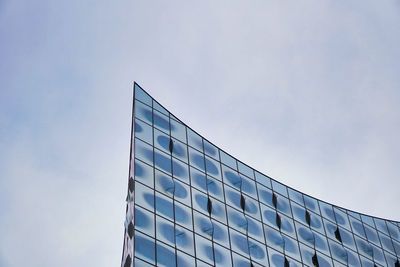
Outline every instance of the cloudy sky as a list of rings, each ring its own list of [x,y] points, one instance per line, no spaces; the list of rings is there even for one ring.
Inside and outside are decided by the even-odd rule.
[[[258,170],[308,194],[349,209],[399,221],[400,155],[400,2],[395,0],[305,0],[299,1],[275,0],[225,1],[80,0],[56,1],[0,0],[0,266],[61,266],[118,266],[121,260],[123,236],[124,202],[127,185],[133,81],[137,82],[174,114],[215,144]]]

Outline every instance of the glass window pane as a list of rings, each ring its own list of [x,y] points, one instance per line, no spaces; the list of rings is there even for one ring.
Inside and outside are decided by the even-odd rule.
[[[212,157],[217,160],[219,160],[218,149],[212,144],[206,140],[204,138],[204,151],[208,156]]]
[[[153,172],[153,168],[146,164],[138,160],[135,160],[135,180],[137,180],[144,184],[145,184],[151,187],[154,187],[154,181]]]
[[[235,170],[237,169],[236,162],[236,160],[234,158],[222,151],[220,151],[221,161],[221,162]]]
[[[181,123],[173,119],[170,120],[171,126],[171,134],[173,137],[186,144],[187,143],[186,138],[186,127]]]
[[[201,136],[200,136],[196,133],[190,129],[188,128],[187,127],[188,143],[191,147],[195,148],[200,151],[203,151],[203,147],[202,140]]]
[[[157,242],[157,266],[174,267],[176,267],[175,256],[175,249],[161,242]]]
[[[272,187],[274,191],[286,197],[288,197],[287,188],[283,184],[276,182],[278,181],[272,180],[271,179],[272,185]]]
[[[153,138],[152,127],[149,125],[137,119],[135,119],[135,137],[137,137],[146,142],[150,144],[153,144]]]
[[[135,256],[139,257],[153,264],[155,264],[155,246],[154,239],[151,238],[137,231],[135,231]]]
[[[252,179],[254,179],[254,174],[253,169],[252,169],[246,165],[245,165],[242,163],[238,161],[238,166],[239,172],[247,176]]]
[[[154,126],[166,133],[169,134],[170,131],[169,120],[168,116],[166,116],[158,111],[157,110],[153,110],[153,116]]]
[[[144,91],[141,87],[136,84],[134,86],[135,93],[134,91],[135,97],[135,99],[137,99],[150,106],[152,105],[152,98],[145,92]]]
[[[154,237],[154,214],[136,205],[135,208],[135,220],[134,218],[135,225],[135,229],[140,230],[145,233],[153,237]]]

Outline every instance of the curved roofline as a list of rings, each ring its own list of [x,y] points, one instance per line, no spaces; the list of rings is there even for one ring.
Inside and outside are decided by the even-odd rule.
[[[371,215],[356,211],[333,204],[318,198],[312,196],[306,193],[300,191],[292,187],[282,183],[268,175],[261,172],[255,168],[250,166],[224,150],[219,147],[199,133],[193,129],[184,122],[175,116],[169,109],[165,107],[155,99],[141,86],[135,81],[134,80],[133,90],[135,90],[135,86],[137,86],[141,88],[146,94],[150,96],[153,101],[154,101],[167,111],[177,119],[184,125],[192,131],[208,142],[234,159],[253,170],[254,171],[256,171],[261,174],[266,176],[272,180],[285,186],[304,195],[325,203],[331,205],[332,207],[336,207],[348,211],[359,214],[360,215],[367,216],[378,219],[392,222],[396,224],[400,223],[400,221],[393,220]],[[271,189],[274,191],[276,190]],[[395,225],[398,226],[399,228],[399,225]]]

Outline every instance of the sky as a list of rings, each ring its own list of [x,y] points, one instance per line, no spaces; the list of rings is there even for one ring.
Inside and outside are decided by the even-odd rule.
[[[52,1],[0,0],[0,267],[28,266],[118,266],[121,261],[128,172],[133,82],[137,82],[176,116],[210,141],[252,167],[302,192],[345,208],[392,220],[399,220],[400,156],[400,2],[396,0],[306,0],[296,1],[278,0],[222,1],[84,0]]]

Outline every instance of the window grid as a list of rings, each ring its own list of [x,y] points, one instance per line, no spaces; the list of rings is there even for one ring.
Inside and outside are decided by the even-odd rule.
[[[400,240],[399,223],[371,217],[328,204],[290,188],[256,171],[247,165],[233,158],[194,132],[151,98],[135,84],[134,116],[133,121],[136,127],[131,140],[135,146],[132,157],[133,165],[152,170],[151,178],[133,176],[136,184],[153,192],[152,204],[148,203],[149,207],[145,207],[138,203],[133,203],[134,211],[141,209],[153,215],[154,237],[139,228],[141,218],[135,218],[133,242],[136,242],[136,233],[153,241],[145,241],[154,248],[154,254],[140,255],[140,244],[135,246],[132,260],[151,265],[172,264],[177,267],[183,259],[192,262],[197,266],[204,266],[210,264],[214,266],[222,266],[220,252],[229,253],[229,261],[233,264],[241,259],[250,262],[255,266],[274,266],[275,262],[270,261],[274,256],[286,258],[295,265],[310,264],[310,259],[306,257],[311,251],[317,251],[318,258],[331,266],[335,265],[340,266],[348,264],[349,255],[355,256],[361,265],[368,261],[378,265],[391,266],[390,262],[398,259]],[[286,253],[286,247],[279,253],[267,238],[266,229],[275,229],[283,240],[293,241],[297,259]],[[186,229],[193,251],[192,256],[177,244],[177,228]],[[169,244],[156,238],[166,233],[157,227],[158,217],[173,228],[173,242]],[[212,229],[211,236],[197,231],[195,212],[208,219]],[[157,189],[157,172],[172,180],[173,187],[172,192]],[[244,231],[231,220],[228,210],[236,211],[246,222]],[[314,239],[314,248],[300,238],[299,228],[309,229]],[[264,201],[260,195],[260,190],[269,190],[278,205]],[[265,219],[266,210],[274,210],[278,226]],[[193,171],[204,177],[205,189],[194,182]],[[226,172],[236,174],[240,180],[239,188],[230,182]],[[225,242],[214,238],[215,229],[221,229],[227,236]],[[173,147],[169,152],[156,136],[165,136]],[[325,250],[315,247],[315,237],[324,239],[326,246]],[[189,225],[178,221],[176,216],[187,216],[191,217]],[[343,258],[337,257],[332,247],[340,248],[347,256]],[[178,196],[178,187],[189,195],[186,201]],[[333,228],[340,234],[346,234],[346,242],[331,233]],[[308,214],[311,225],[301,219],[301,210]],[[234,242],[244,239],[248,248],[236,249],[241,245]],[[201,237],[208,245],[199,248],[196,240]],[[172,218],[162,209],[172,206]],[[291,233],[281,229],[283,221],[287,227],[292,227]],[[182,155],[176,154],[174,149],[175,145],[184,151]],[[210,191],[209,186],[213,182],[219,194]],[[263,236],[258,238],[251,231],[260,230]],[[158,259],[171,254],[175,260]],[[238,194],[240,201],[240,205],[234,199],[232,194]],[[247,211],[250,204],[254,207],[253,212]],[[215,213],[220,208],[221,217]],[[201,200],[201,196],[206,196],[207,201]],[[146,135],[151,127],[151,136]],[[187,233],[182,231],[180,238]],[[364,249],[360,244],[367,244]]]

